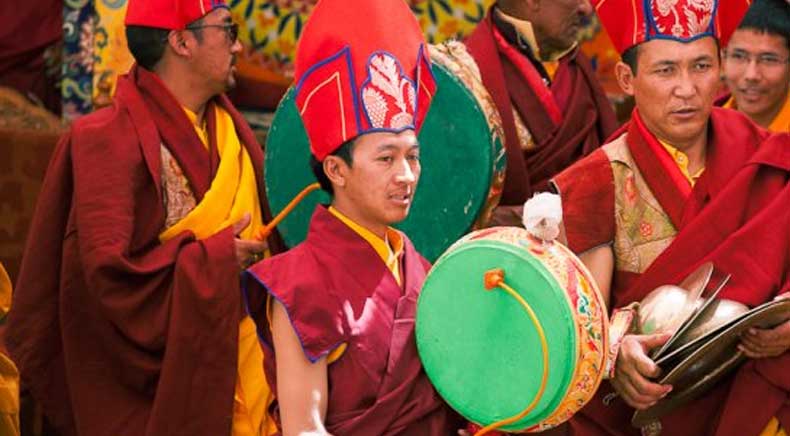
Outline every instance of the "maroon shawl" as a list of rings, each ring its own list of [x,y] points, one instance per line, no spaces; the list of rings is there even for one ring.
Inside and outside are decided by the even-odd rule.
[[[6,338],[11,355],[19,367],[23,380],[53,423],[64,436],[119,435],[212,435],[230,434],[236,369],[238,326],[243,313],[232,231],[230,227],[200,242],[188,231],[162,244],[158,238],[165,222],[160,175],[160,145],[165,142],[178,160],[198,198],[202,198],[211,181],[212,162],[180,106],[155,75],[135,66],[128,75],[120,77],[114,105],[80,119],[59,143],[49,167],[40,196],[13,301]],[[223,95],[213,100],[231,115],[239,136],[260,175],[263,154],[248,126]]]
[[[599,147],[617,127],[617,121],[611,105],[597,80],[588,60],[578,49],[562,58],[550,90],[564,117],[559,126],[554,122],[539,98],[536,88],[545,84],[532,84],[508,58],[497,44],[494,34],[495,27],[511,42],[515,40],[515,30],[510,25],[499,21],[491,9],[486,17],[464,42],[480,69],[483,83],[493,98],[503,122],[507,162],[506,178],[501,205],[520,205],[534,193],[548,189],[548,180],[574,162]],[[517,111],[535,140],[536,149],[523,151],[518,137],[512,109]],[[531,61],[526,63],[534,69]]]
[[[734,275],[721,296],[754,306],[768,301],[788,286],[788,267],[790,260],[790,187],[787,183],[790,170],[790,135],[770,135],[743,116],[733,111],[714,109],[711,119],[706,169],[688,198],[683,197],[647,153],[646,135],[632,123],[626,127],[628,147],[648,185],[679,231],[672,243],[643,274],[617,275],[612,291],[612,307],[620,307],[643,298],[657,286],[680,281],[703,262],[710,261],[720,270]],[[750,362],[735,375],[720,382],[714,391],[661,419],[666,434],[713,434],[717,420],[721,420],[716,434],[757,434],[771,416],[790,417],[790,411],[785,404],[790,383],[786,374],[787,354],[781,357]],[[611,198],[613,183],[603,182],[604,176],[592,187],[587,180],[574,186],[573,166],[557,178],[564,196],[563,182],[577,202],[570,200],[565,213],[571,215],[566,224],[576,229],[568,232],[570,245],[589,248],[612,240],[613,222],[589,226],[591,233],[585,236],[582,210],[601,207],[585,199]],[[605,407],[601,399],[613,389],[607,384],[603,384],[598,394],[571,423],[575,434],[638,434],[638,430],[630,427],[630,418],[634,411],[619,399]],[[751,416],[755,418],[737,422],[733,417]],[[601,162],[600,158],[590,155],[589,161]],[[760,402],[761,394],[771,401]],[[589,169],[582,160],[578,167]],[[603,214],[592,214],[602,219]],[[609,191],[597,194],[591,191]]]
[[[250,309],[267,346],[267,356],[276,354],[271,348],[271,336],[265,309],[267,292],[283,304],[308,358],[314,362],[344,342],[348,345],[342,356],[328,367],[328,407],[325,423],[328,431],[336,436],[353,435],[384,435],[434,436],[454,434],[459,426],[453,415],[432,387],[418,357],[414,335],[414,319],[418,294],[430,265],[417,253],[409,240],[404,235],[404,251],[400,260],[402,288],[396,281],[372,246],[319,204],[314,212],[306,241],[284,254],[267,260],[250,268],[245,287],[250,301]],[[267,379],[276,390],[276,371],[274,359],[266,359]]]

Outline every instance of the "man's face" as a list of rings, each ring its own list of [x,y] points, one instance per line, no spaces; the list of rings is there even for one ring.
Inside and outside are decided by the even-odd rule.
[[[565,51],[576,43],[585,18],[591,14],[593,10],[589,0],[541,0],[536,2],[537,8],[529,19],[532,24],[542,51],[551,52]]]
[[[414,131],[407,130],[400,133],[380,132],[364,134],[355,141],[352,151],[352,166],[344,166],[344,177],[345,185],[340,189],[335,188],[336,200],[341,200],[349,216],[360,224],[372,230],[400,222],[406,218],[410,209],[421,170],[419,158],[419,146]]]
[[[704,134],[719,86],[719,65],[717,42],[711,37],[705,37],[688,43],[659,39],[644,43],[638,47],[637,74],[632,78],[631,88],[624,91],[634,96],[637,108],[647,128],[660,139],[677,147],[692,142]]]
[[[747,29],[738,29],[733,35],[725,52],[725,59],[723,63],[723,70],[728,87],[734,96],[739,110],[755,119],[772,118],[783,105],[790,86],[790,65],[787,60],[790,55],[785,39],[779,35]]]
[[[194,57],[195,65],[195,72],[207,81],[209,86],[217,93],[225,92],[234,87],[236,83],[234,75],[235,69],[236,56],[243,49],[237,38],[231,39],[233,32],[231,28],[233,24],[229,11],[224,8],[219,8],[206,15],[196,26],[200,28],[201,37],[198,41]]]

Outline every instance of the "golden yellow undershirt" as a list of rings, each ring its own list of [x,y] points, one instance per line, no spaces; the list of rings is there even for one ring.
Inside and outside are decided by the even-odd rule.
[[[538,58],[552,81],[553,81],[559,65],[559,59],[569,53],[577,47],[576,43],[565,51],[550,54],[543,58],[540,48],[537,42],[532,24],[529,21],[520,19],[506,14],[499,9],[495,9],[496,13],[505,21],[514,26],[516,30],[527,44],[537,60]]]
[[[403,250],[403,241],[400,233],[396,230],[388,227],[387,232],[384,239],[380,238],[369,230],[356,223],[336,209],[331,206],[327,209],[335,216],[369,243],[377,253],[393,275],[397,283],[401,285],[401,280],[399,268],[399,257]]]
[[[691,186],[694,186],[696,182],[705,170],[704,166],[692,175],[689,170],[689,158],[685,153],[664,142],[659,140],[661,144],[667,151],[673,159],[684,176],[687,179]]]
[[[208,134],[205,115],[203,121],[199,126],[197,120],[197,115],[189,109],[183,106],[182,108],[192,124],[194,128],[204,147],[209,148]]]
[[[231,436],[265,436],[276,433],[277,429],[273,419],[268,415],[268,406],[273,400],[273,394],[266,380],[263,370],[264,356],[258,340],[255,323],[249,316],[245,316],[239,326],[237,377],[234,395]],[[217,121],[216,133],[218,142],[218,148],[221,156],[226,146],[233,142],[240,146],[240,153],[247,154],[236,135],[233,120],[228,112],[217,106],[215,110]],[[245,209],[255,207],[251,225],[240,235],[245,238],[252,237],[250,232],[262,224],[259,208],[251,205],[258,205],[257,188],[249,191],[249,186],[239,185],[236,192],[227,192],[224,197],[232,196],[238,201],[250,204]],[[192,123],[198,136],[207,150],[209,146],[205,117],[202,125],[198,125],[196,114],[182,106],[182,108]],[[242,176],[239,182],[254,184],[254,180],[248,180]],[[247,163],[247,158],[238,161]],[[224,177],[219,172],[217,177]],[[204,201],[208,201],[208,194]]]
[[[790,132],[790,92],[786,97],[783,105],[768,127],[768,130],[772,132],[783,133]],[[726,102],[723,107],[725,108],[737,110],[734,94]]]

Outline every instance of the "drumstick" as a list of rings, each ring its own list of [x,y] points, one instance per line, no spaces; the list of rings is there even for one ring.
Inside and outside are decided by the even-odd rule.
[[[292,199],[281,212],[277,214],[271,222],[259,228],[254,238],[261,241],[266,239],[272,231],[308,194],[320,188],[320,184],[316,182],[307,186]]]

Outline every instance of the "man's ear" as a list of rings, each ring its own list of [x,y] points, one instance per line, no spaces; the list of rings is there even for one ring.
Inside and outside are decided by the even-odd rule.
[[[182,57],[191,58],[192,54],[192,50],[185,31],[172,30],[168,33],[167,42],[170,47],[177,55]]]
[[[618,84],[624,93],[630,96],[634,96],[634,87],[633,82],[635,78],[630,66],[620,60],[615,66],[615,73],[617,80]]]
[[[346,185],[348,174],[348,166],[344,160],[340,157],[331,155],[325,158],[323,162],[323,169],[325,174],[331,183],[336,187],[343,187]]]

